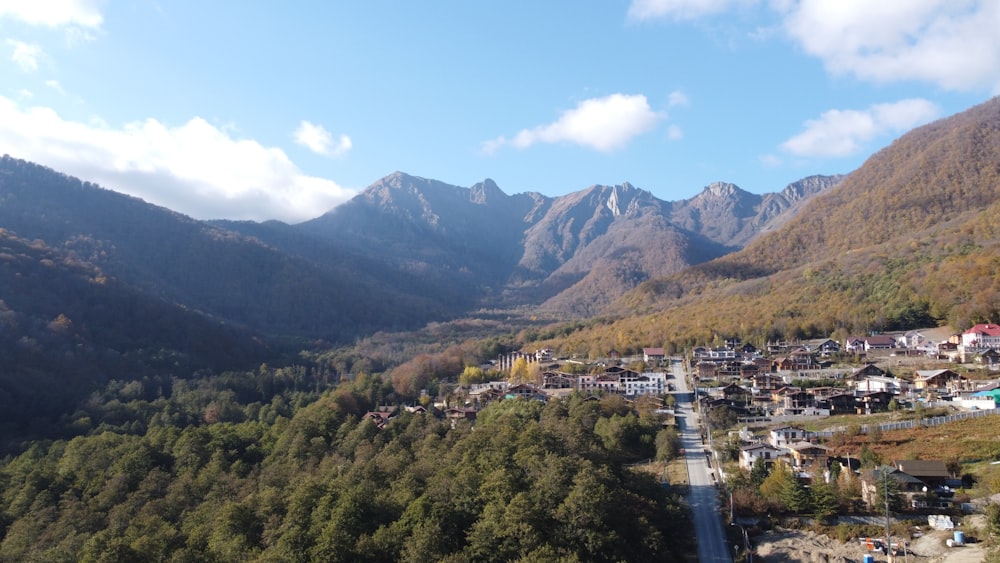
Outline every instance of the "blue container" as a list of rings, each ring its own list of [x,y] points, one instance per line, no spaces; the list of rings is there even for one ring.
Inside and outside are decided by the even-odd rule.
[[[958,545],[963,545],[965,544],[964,537],[964,532],[962,531],[955,531],[954,534],[954,543]]]
[[[863,563],[874,563],[874,556],[870,554],[865,554],[863,557]]]

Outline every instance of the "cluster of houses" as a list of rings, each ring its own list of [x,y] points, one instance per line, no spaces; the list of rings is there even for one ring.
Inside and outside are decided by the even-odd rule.
[[[844,354],[857,357],[893,355],[920,356],[958,363],[975,363],[994,370],[1000,370],[1000,325],[989,323],[980,323],[961,333],[950,333],[937,340],[932,339],[940,329],[930,329],[926,331],[909,331],[893,335],[887,334],[849,337],[842,343],[832,339],[817,339],[799,343],[777,342],[768,343],[765,350],[759,350],[751,344],[741,344],[738,339],[727,340],[726,345],[719,348],[697,347],[691,352],[695,363],[703,362],[708,366],[713,365],[725,371],[741,365],[754,365],[759,369],[820,369],[832,364],[832,358]]]
[[[621,366],[614,362],[597,364],[597,368],[582,374],[569,373],[558,369],[560,362],[553,359],[551,351],[546,349],[530,354],[519,352],[502,355],[489,369],[502,372],[514,369],[517,361],[521,359],[528,363],[548,367],[538,369],[538,382],[514,382],[503,379],[473,384],[464,390],[464,406],[435,405],[433,414],[453,420],[475,420],[478,411],[495,401],[510,399],[536,400],[543,402],[556,398],[562,398],[578,391],[591,396],[595,400],[602,395],[621,395],[627,400],[643,397],[656,398],[658,406],[663,406],[659,397],[674,390],[673,384],[668,382],[668,374],[661,371],[638,371]],[[365,413],[364,418],[372,421],[380,428],[401,412],[395,407],[387,406]],[[664,359],[663,348],[645,348],[643,359],[650,365],[659,365]],[[429,412],[423,406],[404,407],[411,412]]]
[[[954,502],[955,489],[962,486],[961,480],[951,473],[946,464],[940,460],[899,460],[883,467],[870,469],[860,474],[862,499],[870,506],[874,505],[878,496],[878,489],[884,487],[883,479],[892,479],[896,481],[898,490],[904,501],[904,505],[914,509],[950,509]]]
[[[706,408],[725,404],[743,415],[826,415],[848,413],[865,414],[887,410],[894,400],[903,407],[917,400],[939,400],[950,401],[967,409],[993,409],[1000,398],[1000,385],[995,381],[971,380],[953,369],[916,370],[900,378],[870,362],[849,370],[833,368],[834,358],[846,350],[869,360],[875,356],[888,359],[894,355],[928,354],[944,359],[954,352],[956,361],[969,357],[987,368],[1000,367],[1000,325],[982,324],[940,343],[932,343],[919,332],[912,331],[896,336],[851,337],[842,345],[831,338],[793,344],[770,343],[765,353],[752,346],[730,342],[719,348],[697,347],[691,355],[695,381],[705,382],[702,386],[707,395],[700,398]],[[808,385],[792,386],[797,379],[800,384],[813,380]]]
[[[970,409],[993,409],[1000,398],[1000,385],[971,380],[952,369],[918,370],[901,379],[870,362],[850,371],[834,368],[835,360],[846,353],[858,358],[901,356],[925,356],[957,362],[974,362],[991,369],[1000,369],[1000,324],[978,324],[961,333],[938,336],[937,331],[909,331],[898,334],[849,337],[842,343],[832,339],[819,339],[798,343],[778,342],[768,343],[765,351],[731,338],[723,347],[694,347],[690,357],[694,380],[716,382],[704,400],[706,408],[726,404],[744,415],[825,415],[845,413],[865,414],[887,410],[894,399],[902,406],[919,399],[952,401]],[[500,356],[491,367],[500,371],[510,370],[519,359],[542,366],[538,380],[515,389],[515,394],[543,399],[574,392],[619,394],[624,396],[659,395],[672,391],[666,373],[655,371],[638,372],[618,365],[620,357],[614,349],[608,353],[608,364],[601,372],[578,375],[559,371],[551,350],[545,349],[533,353],[517,352]],[[474,402],[483,404],[495,399],[497,393],[507,394],[507,382],[497,381],[471,387],[469,394]],[[663,348],[643,348],[641,359],[648,366],[660,366],[665,358]],[[793,380],[804,378],[837,382],[829,386],[791,386]]]
[[[620,356],[609,354],[609,361],[597,363],[596,368],[582,374],[559,370],[560,361],[554,360],[551,350],[543,349],[533,353],[515,352],[500,356],[495,364],[486,367],[503,373],[514,368],[516,362],[521,359],[530,364],[538,364],[539,380],[529,383],[512,384],[504,379],[470,386],[469,398],[479,404],[485,404],[513,393],[517,396],[542,400],[564,396],[576,391],[587,393],[614,394],[630,397],[649,395],[662,395],[672,390],[672,385],[667,382],[668,375],[661,371],[638,371],[619,365]],[[644,348],[642,359],[647,365],[658,366],[664,359],[663,348]],[[566,363],[577,363],[570,360],[562,360]]]
[[[921,355],[961,363],[978,363],[994,369],[1000,369],[1000,325],[989,323],[980,323],[960,333],[949,334],[940,340],[935,340],[929,337],[926,331],[910,331],[896,335],[881,335],[848,338],[842,350],[851,354],[862,354],[882,350],[898,351],[908,355]]]
[[[776,463],[786,463],[801,481],[810,482],[818,479],[830,480],[832,464],[839,464],[840,473],[860,480],[862,500],[871,507],[879,496],[876,488],[884,485],[883,480],[889,478],[895,480],[897,484],[895,488],[903,498],[904,505],[914,509],[951,507],[955,490],[961,483],[942,460],[897,460],[888,465],[862,471],[860,460],[850,458],[829,456],[829,449],[815,441],[811,433],[804,429],[793,426],[781,426],[771,429],[765,437],[757,437],[744,430],[739,433],[743,445],[740,450],[739,466],[749,471],[757,462],[770,466]]]
[[[760,373],[719,386],[703,388],[699,400],[703,408],[709,409],[724,405],[734,410],[741,416],[765,415],[769,416],[800,415],[828,416],[834,414],[869,414],[889,410],[894,399],[899,407],[906,407],[919,400],[945,400],[969,410],[994,409],[1000,396],[1000,386],[995,382],[974,381],[951,369],[916,370],[906,379],[897,377],[873,364],[867,364],[848,373],[836,373],[836,386],[791,386],[792,376],[773,373]]]
[[[575,384],[561,379],[552,388],[528,383],[513,384],[507,381],[495,381],[471,385],[465,406],[436,405],[430,410],[422,406],[403,406],[402,410],[418,413],[428,413],[454,421],[461,420],[474,421],[479,410],[496,401],[513,399],[532,400],[546,402],[551,399],[563,397],[576,390],[591,391],[588,400],[599,400],[600,395],[613,394],[625,395],[627,400],[648,396],[658,409],[665,406],[656,395],[663,395],[665,373],[642,374],[621,368],[608,367],[606,373],[577,376]],[[382,428],[400,413],[401,409],[394,406],[382,406],[362,416]],[[546,381],[550,382],[552,378],[564,378],[563,374],[552,374],[546,375]]]
[[[484,405],[494,400],[511,396],[536,399],[545,401],[551,398],[563,397],[578,390],[588,394],[615,394],[631,398],[646,395],[662,395],[672,390],[672,384],[668,383],[666,372],[640,372],[620,366],[603,366],[600,371],[581,374],[572,374],[557,370],[547,370],[540,373],[540,383],[524,383],[516,384],[503,380],[471,385],[468,394],[469,399],[477,404]]]
[[[740,450],[739,466],[750,471],[756,462],[770,466],[780,460],[788,464],[802,477],[809,480],[822,476],[827,469],[828,449],[824,446],[812,442],[810,433],[802,428],[791,426],[782,426],[771,429],[765,439],[753,435],[744,430],[740,432],[740,439],[743,445]]]

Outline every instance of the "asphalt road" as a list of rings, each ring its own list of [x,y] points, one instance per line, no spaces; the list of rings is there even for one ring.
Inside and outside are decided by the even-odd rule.
[[[689,476],[690,490],[688,501],[692,509],[698,548],[698,558],[700,562],[732,563],[735,550],[727,542],[718,508],[718,490],[715,484],[716,476],[708,461],[708,448],[702,445],[700,437],[700,425],[692,408],[693,394],[689,389],[686,382],[682,364],[675,362],[672,366],[673,381],[677,389],[675,411],[679,417],[682,443],[684,447]]]

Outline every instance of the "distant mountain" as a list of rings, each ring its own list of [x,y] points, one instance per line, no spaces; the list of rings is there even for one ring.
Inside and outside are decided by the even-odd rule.
[[[536,307],[552,314],[574,317],[595,315],[637,284],[724,255],[794,213],[798,205],[836,182],[836,178],[808,179],[777,194],[753,196],[732,185],[712,185],[691,201],[667,203],[632,185],[594,186],[556,199],[533,193],[507,195],[490,179],[466,188],[396,172],[378,181],[350,201],[313,220],[292,226],[278,222],[200,221],[6,155],[0,159],[0,226],[20,238],[39,241],[77,261],[99,269],[123,288],[199,314],[206,319],[260,335],[344,342],[378,331],[406,330],[484,308]]]
[[[626,316],[655,311],[658,317],[671,319],[670,334],[703,344],[710,337],[702,334],[708,326],[714,334],[732,334],[746,338],[829,336],[835,333],[863,333],[945,324],[961,329],[975,322],[998,322],[1000,311],[1000,179],[1000,98],[994,98],[969,110],[910,131],[873,156],[836,186],[811,198],[783,226],[755,238],[743,249],[668,277],[648,281],[617,304]],[[623,324],[639,323],[656,331],[644,317],[632,317]]]
[[[1000,200],[1000,97],[958,114],[929,124],[907,133],[868,159],[864,165],[846,178],[839,188],[820,195],[778,236],[755,241],[743,256],[748,261],[772,263],[775,251],[782,255],[781,264],[796,263],[883,244],[895,239],[906,241],[914,240],[936,231],[949,222],[963,217],[974,218]]]
[[[27,162],[5,156],[0,159],[0,226],[25,239],[38,240],[102,269],[105,274],[138,291],[202,313],[218,322],[232,324],[265,334],[342,341],[379,330],[409,329],[459,311],[411,290],[406,282],[414,279],[391,272],[390,279],[378,260],[308,238],[280,223],[243,224],[244,229],[282,243],[282,248],[228,228],[202,222]]]
[[[680,227],[701,234],[711,240],[729,247],[742,247],[761,233],[775,229],[792,217],[806,200],[838,184],[843,179],[842,175],[828,176],[812,176],[790,184],[782,192],[759,195],[746,192],[734,184],[718,182],[710,185],[694,198],[672,204],[669,214],[671,220]]]
[[[597,314],[625,291],[653,276],[665,275],[726,253],[730,250],[695,233],[671,225],[666,215],[666,204],[649,193],[627,184],[613,186],[595,186],[554,200],[547,213],[528,229],[525,235],[524,253],[511,279],[513,287],[535,286],[544,310],[585,317]]]
[[[487,180],[470,188],[463,188],[398,172],[379,180],[350,201],[313,220],[297,225],[296,230],[327,241],[333,241],[354,253],[370,257],[433,284],[438,295],[468,307],[476,306],[481,298],[500,288],[520,255],[524,225],[538,205],[547,205],[546,199],[536,194],[509,196],[501,191],[492,180]]]
[[[693,200],[671,204],[627,183],[616,186],[596,186],[554,199],[535,193],[507,195],[490,179],[467,189],[397,172],[380,180],[347,203],[296,228],[317,237],[343,244],[355,252],[376,257],[403,271],[420,273],[454,298],[471,304],[488,302],[494,306],[540,305],[544,310],[575,316],[594,315],[624,292],[651,277],[665,275],[728,253],[795,211],[798,204],[839,181],[839,177],[814,177],[788,187],[783,193],[756,197],[734,187],[723,191],[712,187]]]

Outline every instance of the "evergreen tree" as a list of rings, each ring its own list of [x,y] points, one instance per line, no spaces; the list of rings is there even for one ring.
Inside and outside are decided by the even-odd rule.
[[[870,449],[867,444],[863,444],[859,456],[862,468],[875,468],[882,464],[882,458],[878,453]]]
[[[762,459],[758,459],[752,465],[750,473],[750,480],[751,484],[755,490],[759,490],[761,486],[770,474],[770,469],[767,463]]]
[[[818,520],[822,521],[837,513],[837,500],[836,491],[833,485],[822,481],[817,480],[810,488],[811,506],[814,517]]]
[[[802,513],[806,511],[810,508],[810,496],[809,491],[798,479],[794,471],[791,470],[784,474],[784,480],[782,484],[779,497],[788,510],[794,513]]]
[[[782,492],[789,479],[794,479],[791,469],[787,464],[780,462],[776,462],[772,467],[770,473],[764,480],[760,486],[760,494],[771,503],[777,506],[783,505],[783,501],[781,498]]]
[[[891,467],[886,466],[878,469],[874,473],[874,486],[872,500],[872,506],[873,510],[884,510],[886,498],[888,497],[890,510],[897,511],[901,508],[901,489],[899,481],[893,475],[895,470]]]

